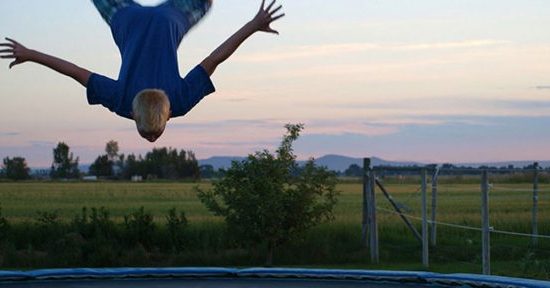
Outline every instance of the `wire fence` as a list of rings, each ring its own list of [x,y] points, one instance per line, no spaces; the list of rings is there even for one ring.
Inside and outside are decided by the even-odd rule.
[[[400,217],[406,222],[415,221],[407,224],[410,230],[416,230],[422,233],[413,231],[422,246],[422,263],[427,267],[429,263],[430,252],[428,246],[437,249],[430,255],[437,259],[471,263],[458,256],[462,249],[465,254],[472,256],[472,249],[478,249],[473,261],[482,265],[482,272],[490,275],[491,251],[495,252],[493,259],[498,262],[512,254],[527,268],[526,262],[540,263],[535,258],[539,256],[547,262],[546,273],[550,273],[550,224],[547,220],[550,212],[550,186],[547,182],[540,185],[541,176],[548,177],[548,171],[542,171],[535,162],[532,169],[452,169],[454,182],[447,179],[438,184],[438,176],[450,171],[432,166],[402,169],[407,176],[422,183],[415,185],[407,182],[408,193],[403,193],[398,187],[403,184],[395,181],[389,183],[389,193],[383,191],[387,199],[375,200],[375,189],[386,190],[377,175],[387,176],[384,171],[390,170],[392,177],[399,174],[400,168],[374,167],[365,164],[364,192],[363,235],[363,242],[370,247],[371,261],[378,261],[377,248],[378,243],[377,234],[373,236],[369,231],[378,230],[376,212]],[[453,239],[455,247],[436,245],[436,237],[454,230],[466,232],[455,235],[462,235],[464,242],[472,246],[467,248],[460,246],[460,240]],[[456,173],[461,171],[469,172],[468,185],[456,183],[461,178]],[[376,202],[374,207],[370,206],[369,201]],[[447,237],[445,244],[450,242]],[[436,232],[438,226],[442,229]],[[445,253],[453,256],[447,257]]]
[[[526,233],[515,232],[502,230],[498,230],[491,227],[490,230],[491,233],[498,234],[518,236],[533,238],[550,239],[550,235],[545,235]],[[444,222],[427,220],[428,223],[443,226],[460,229],[477,231],[481,232],[483,228]],[[417,220],[418,221],[423,221],[422,217],[419,217],[408,214],[403,213],[399,213],[394,210],[378,207],[377,206],[377,210],[397,215],[403,215],[409,219]]]

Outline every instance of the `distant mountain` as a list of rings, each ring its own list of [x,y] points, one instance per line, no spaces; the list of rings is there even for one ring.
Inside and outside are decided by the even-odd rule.
[[[326,167],[330,170],[337,171],[345,171],[350,165],[355,164],[362,167],[363,163],[363,158],[355,158],[338,155],[326,155],[314,160],[317,165]],[[229,168],[232,161],[241,161],[247,158],[246,157],[230,156],[216,156],[203,160],[199,160],[199,165],[212,165],[214,169]],[[370,159],[373,166],[400,166],[421,165],[420,163],[414,162],[398,162],[388,161],[374,157]],[[307,161],[297,161],[301,164],[303,164]]]
[[[241,161],[245,159],[246,159],[246,157],[234,156],[215,156],[206,159],[200,160],[198,160],[200,166],[201,165],[209,165],[213,166],[214,169],[217,170],[221,168],[225,169],[230,167],[233,160],[234,161]]]
[[[354,158],[345,156],[337,155],[326,155],[314,160],[317,165],[326,167],[330,170],[337,171],[345,171],[349,166],[353,164],[363,167],[363,158]],[[415,162],[397,162],[384,160],[376,157],[371,157],[371,166],[403,166],[422,165],[421,163]]]
[[[79,169],[82,173],[83,172],[87,173],[88,172],[91,165],[92,164],[81,164],[79,165]]]

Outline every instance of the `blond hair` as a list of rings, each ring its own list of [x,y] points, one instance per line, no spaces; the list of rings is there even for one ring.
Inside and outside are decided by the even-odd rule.
[[[164,130],[166,123],[170,116],[170,103],[168,98],[164,91],[156,89],[145,89],[138,93],[134,99],[132,104],[133,112],[133,117],[136,122],[137,129],[143,137],[143,133],[152,133],[160,135]]]

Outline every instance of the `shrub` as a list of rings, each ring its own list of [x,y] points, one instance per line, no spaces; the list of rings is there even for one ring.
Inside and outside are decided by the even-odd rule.
[[[286,125],[287,132],[275,156],[265,150],[261,152],[257,152],[241,162],[233,162],[231,167],[220,181],[215,182],[213,190],[206,191],[196,188],[198,196],[208,209],[216,215],[224,217],[230,230],[236,233],[237,237],[246,243],[256,246],[267,245],[266,265],[271,266],[274,251],[276,247],[288,241],[295,236],[318,224],[333,219],[332,209],[336,203],[336,175],[323,168],[317,167],[311,159],[304,167],[299,170],[292,147],[293,142],[299,137],[299,132],[303,129],[303,125]]]
[[[125,237],[126,243],[130,246],[138,244],[142,245],[146,248],[151,248],[153,241],[153,233],[155,232],[156,228],[154,223],[152,214],[145,212],[144,206],[139,209],[130,215],[124,216]]]
[[[169,210],[168,214],[166,217],[167,224],[167,228],[169,235],[172,248],[177,251],[181,250],[183,248],[184,240],[184,232],[188,225],[188,222],[184,212],[182,210],[178,216],[176,208],[172,208],[174,209]]]

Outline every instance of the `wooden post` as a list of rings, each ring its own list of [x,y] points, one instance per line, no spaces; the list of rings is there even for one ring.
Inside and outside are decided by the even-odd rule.
[[[482,218],[482,256],[483,274],[487,275],[491,275],[490,264],[490,235],[489,212],[489,199],[488,195],[489,191],[488,174],[487,169],[482,172],[481,186],[482,202],[481,212]]]
[[[431,245],[435,247],[437,242],[437,229],[436,218],[437,206],[438,178],[439,170],[436,165],[434,165],[434,169],[432,177],[432,187],[431,220],[431,228],[430,232],[431,236]]]
[[[532,219],[532,233],[533,235],[532,240],[532,244],[537,246],[538,242],[538,237],[537,239],[538,233],[538,173],[539,166],[538,162],[535,162],[534,165],[533,191],[533,198]]]
[[[421,174],[422,186],[421,184],[422,198],[422,262],[424,267],[427,268],[429,267],[429,253],[428,230],[427,207],[427,170],[422,168]]]
[[[376,215],[377,213],[376,209],[375,188],[375,181],[376,177],[375,172],[371,169],[369,172],[369,185],[370,187],[368,191],[369,192],[367,196],[368,200],[368,204],[369,240],[370,251],[371,259],[371,263],[378,264],[379,262],[378,228],[377,223],[377,219]]]
[[[367,196],[369,193],[370,186],[369,179],[369,174],[371,169],[370,164],[371,163],[370,158],[363,158],[363,189],[362,222],[362,245],[367,248],[369,245],[367,238],[368,228],[368,205]]]

